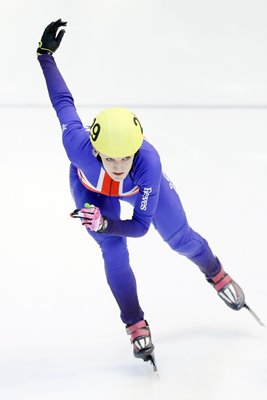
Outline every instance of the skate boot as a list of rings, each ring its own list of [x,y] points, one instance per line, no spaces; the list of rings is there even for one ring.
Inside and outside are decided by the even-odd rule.
[[[153,356],[154,346],[151,339],[151,334],[150,329],[148,324],[146,320],[142,320],[134,324],[126,327],[126,331],[129,336],[130,334],[130,339],[133,346],[133,351],[134,357],[143,359],[145,361],[151,361],[151,356]]]
[[[240,310],[245,304],[245,297],[243,292],[240,286],[224,271],[222,265],[220,270],[215,276],[211,277],[206,277],[207,281],[214,287],[218,294],[227,305],[234,310]]]

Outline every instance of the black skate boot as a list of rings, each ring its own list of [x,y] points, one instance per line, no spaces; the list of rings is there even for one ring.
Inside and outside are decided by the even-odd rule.
[[[134,324],[126,327],[127,334],[131,336],[130,340],[133,345],[133,351],[134,357],[143,359],[144,361],[148,361],[152,358],[149,356],[153,355],[154,347],[151,338],[151,334],[150,329],[148,324],[146,320],[142,320]]]
[[[224,271],[222,265],[220,270],[215,276],[211,277],[206,277],[207,281],[214,287],[218,294],[227,305],[234,310],[239,310],[245,306],[245,297],[243,292],[240,286]]]
[[[148,324],[146,320],[142,320],[134,324],[126,327],[127,334],[131,336],[131,342],[133,345],[133,351],[134,357],[142,359],[145,361],[150,361],[153,367],[154,372],[158,375],[158,371],[154,354],[154,346],[152,342],[150,329]]]

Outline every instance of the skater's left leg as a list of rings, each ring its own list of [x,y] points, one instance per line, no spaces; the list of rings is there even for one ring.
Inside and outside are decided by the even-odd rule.
[[[243,291],[239,286],[224,270],[219,260],[212,252],[207,241],[189,226],[184,210],[178,195],[173,187],[164,175],[161,184],[159,199],[157,208],[154,217],[154,225],[164,240],[168,243],[171,248],[180,254],[185,256],[196,264],[216,290],[220,296],[228,306],[234,309],[239,309],[243,307],[245,300]]]
[[[165,242],[175,251],[184,256],[185,256],[198,266],[201,271],[207,276],[213,276],[219,272],[221,266],[219,261],[212,252],[206,239],[196,232],[189,226],[186,215],[179,197],[172,184],[171,185],[164,175],[162,178],[158,203],[156,211],[154,215],[153,224]]]

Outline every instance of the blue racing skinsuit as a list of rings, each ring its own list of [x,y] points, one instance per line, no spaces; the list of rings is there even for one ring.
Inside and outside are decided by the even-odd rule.
[[[93,149],[89,137],[88,128],[84,127],[77,113],[72,96],[63,79],[52,56],[46,54],[38,57],[41,66],[45,77],[50,99],[59,119],[63,134],[63,143],[70,162],[70,187],[77,208],[83,208],[86,202],[99,207],[102,214],[108,218],[108,229],[103,233],[87,231],[99,245],[103,256],[107,281],[120,309],[122,321],[126,324],[131,325],[143,319],[144,314],[139,304],[137,293],[135,277],[129,263],[129,256],[126,237],[140,237],[145,235],[152,223],[163,239],[174,250],[180,254],[185,256],[197,265],[204,274],[210,277],[216,274],[220,269],[220,263],[210,250],[207,241],[189,227],[183,208],[178,195],[173,187],[163,173],[159,155],[153,146],[145,140],[134,158],[132,169],[126,178],[121,182],[113,181],[104,169],[100,159],[93,154]],[[129,202],[133,207],[133,215],[130,220],[120,220],[120,200]]]

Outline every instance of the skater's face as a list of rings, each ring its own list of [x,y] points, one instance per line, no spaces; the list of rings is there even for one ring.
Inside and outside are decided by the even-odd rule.
[[[134,156],[130,156],[122,158],[112,158],[105,155],[101,153],[99,153],[99,155],[102,161],[104,167],[106,171],[113,180],[119,182],[126,178],[132,167]]]

